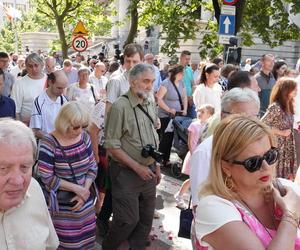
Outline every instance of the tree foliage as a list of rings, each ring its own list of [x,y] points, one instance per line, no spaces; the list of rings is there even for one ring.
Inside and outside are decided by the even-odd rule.
[[[51,32],[55,31],[55,24],[52,20],[46,19],[39,13],[34,8],[27,12],[22,12],[22,17],[19,19],[15,19],[13,23],[7,20],[4,21],[4,24],[1,30],[0,43],[0,51],[6,51],[10,52],[15,51],[15,35],[17,35],[18,43],[18,50],[22,49],[21,48],[21,33],[26,32],[30,32],[45,31]]]
[[[138,13],[138,21],[140,26],[147,27],[153,25],[159,25],[161,33],[164,43],[161,48],[162,52],[170,56],[174,55],[179,46],[180,42],[195,38],[200,33],[203,38],[202,42],[199,46],[200,55],[204,57],[208,56],[213,57],[222,51],[223,46],[218,43],[218,23],[222,0],[216,0],[209,1],[201,0],[155,0],[149,1],[143,0],[139,0],[136,6]],[[290,6],[291,13],[296,14],[300,12],[300,7],[299,0],[263,0],[257,1],[243,0],[239,0],[236,6],[236,29],[237,33],[242,39],[242,44],[246,46],[254,45],[253,38],[259,36],[264,43],[274,47],[280,45],[287,40],[296,40],[300,38],[300,30],[296,25],[292,23],[289,17],[288,6]],[[211,10],[213,14],[203,28],[199,21],[201,9]]]
[[[74,0],[35,0],[34,2],[36,6],[38,12],[48,19],[55,21],[59,35],[62,53],[64,58],[67,58],[67,51],[70,46],[71,42],[71,37],[72,31],[78,21],[81,20],[83,21],[87,29],[90,31],[89,36],[91,37],[94,35],[106,35],[110,30],[112,25],[109,19],[111,6],[110,5],[110,1],[96,1],[88,0],[90,1]]]

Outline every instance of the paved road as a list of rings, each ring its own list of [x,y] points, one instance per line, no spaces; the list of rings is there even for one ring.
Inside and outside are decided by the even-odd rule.
[[[176,206],[175,200],[173,196],[179,189],[181,185],[182,181],[169,176],[165,174],[162,175],[162,180],[157,190],[157,194],[156,207],[160,217],[159,219],[153,219],[153,225],[152,230],[150,234],[151,240],[151,245],[146,250],[192,250],[190,240],[182,238],[178,238],[177,236],[179,225],[179,218],[180,210]],[[102,239],[98,237],[97,241],[97,245],[96,249],[99,250],[101,249],[101,243]],[[128,245],[126,242],[119,248],[122,250],[128,249]],[[189,197],[187,193],[184,197],[187,203],[188,201]]]

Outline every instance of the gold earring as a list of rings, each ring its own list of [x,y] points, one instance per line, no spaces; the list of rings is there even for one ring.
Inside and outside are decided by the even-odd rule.
[[[230,190],[232,190],[234,186],[234,184],[233,180],[231,176],[226,176],[225,181],[225,186]]]

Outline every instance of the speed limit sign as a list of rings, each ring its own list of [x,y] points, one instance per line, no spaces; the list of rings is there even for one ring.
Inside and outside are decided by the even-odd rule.
[[[88,46],[88,42],[86,38],[82,36],[78,36],[74,37],[72,41],[72,45],[73,49],[79,52],[82,52],[86,50]]]

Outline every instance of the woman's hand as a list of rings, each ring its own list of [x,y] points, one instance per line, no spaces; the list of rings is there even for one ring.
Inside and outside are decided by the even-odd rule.
[[[76,185],[76,187],[74,191],[76,195],[82,199],[83,199],[84,202],[87,201],[88,197],[89,199],[90,194],[90,190],[86,188],[79,185]]]
[[[76,205],[75,205],[70,209],[73,211],[79,211],[83,205],[84,205],[86,201],[81,198],[81,197],[77,195],[70,201],[74,202],[72,201],[76,201]]]
[[[290,212],[295,213],[297,216],[297,218],[300,218],[300,197],[292,188],[288,187],[285,186],[286,194],[285,196],[281,196],[278,190],[274,188],[273,191],[273,196],[275,201],[278,206],[282,209],[283,213]]]
[[[182,112],[182,116],[186,116],[187,115],[187,111],[183,110]]]
[[[291,129],[287,129],[285,130],[281,130],[281,135],[285,137],[288,137],[291,133]]]
[[[176,110],[171,108],[168,110],[169,113],[175,116],[176,112]]]

